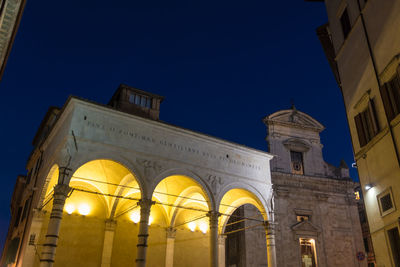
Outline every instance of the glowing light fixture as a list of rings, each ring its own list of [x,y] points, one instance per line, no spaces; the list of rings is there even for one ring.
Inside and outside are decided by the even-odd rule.
[[[196,223],[194,222],[189,222],[188,225],[188,229],[189,227],[190,231],[194,232],[196,228]]]
[[[199,227],[201,231],[202,232],[204,233],[202,234],[206,234],[206,233],[208,229],[208,227],[207,223],[203,222],[202,223],[201,222]]]
[[[90,213],[90,206],[88,204],[84,203],[79,205],[78,210],[79,214],[86,216],[87,215]]]
[[[75,210],[75,206],[71,204],[67,204],[65,207],[65,211],[69,214],[72,214]]]
[[[130,215],[130,219],[136,224],[140,221],[140,214],[137,212],[135,212]]]
[[[155,219],[151,216],[149,216],[148,226],[149,225],[151,225],[154,220]]]
[[[365,187],[366,192],[367,191],[373,187],[374,187],[374,185],[370,183],[371,184],[366,184]]]

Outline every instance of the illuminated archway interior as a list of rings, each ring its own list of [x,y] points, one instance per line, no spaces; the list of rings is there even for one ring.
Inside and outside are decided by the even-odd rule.
[[[259,199],[252,193],[243,189],[232,189],[225,194],[221,201],[219,212],[222,214],[220,218],[220,234],[225,237],[225,246],[224,250],[226,266],[245,266],[263,263],[267,265],[267,251],[265,231],[265,222],[268,218],[264,208]],[[257,253],[254,251],[265,251],[265,254],[261,253]]]
[[[134,175],[124,166],[114,161],[105,159],[99,159],[87,163],[78,168],[72,176],[69,185],[72,189],[65,203],[63,217],[59,237],[57,260],[69,262],[73,265],[79,266],[79,262],[86,262],[91,259],[90,263],[94,266],[101,266],[105,232],[113,224],[113,252],[111,260],[114,266],[126,266],[135,260],[138,226],[132,219],[132,213],[137,209],[137,203],[141,196],[140,187]],[[54,171],[48,184],[46,196],[51,196],[58,179],[58,172]],[[42,209],[49,215],[52,207],[52,200]],[[42,229],[43,237],[47,229]],[[128,250],[124,245],[129,246]],[[47,225],[46,221],[43,225]],[[127,260],[119,260],[122,258]]]

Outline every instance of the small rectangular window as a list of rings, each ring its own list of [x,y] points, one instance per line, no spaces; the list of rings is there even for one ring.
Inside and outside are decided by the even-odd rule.
[[[146,106],[147,97],[145,96],[141,96],[141,101],[140,105],[143,107],[147,107]]]
[[[134,94],[130,94],[129,97],[129,102],[131,103],[135,103],[135,95]]]
[[[35,245],[36,235],[35,234],[31,234],[29,240],[29,245]]]
[[[20,219],[22,211],[22,207],[19,207],[17,213],[16,218],[14,223],[14,227],[17,227],[19,224]]]
[[[341,25],[344,38],[345,39],[346,39],[351,30],[351,25],[347,9],[347,7],[343,12],[340,18]]]
[[[136,105],[140,105],[141,97],[140,95],[135,95],[135,103]]]
[[[304,174],[303,165],[303,156],[302,152],[292,151],[290,151],[291,161],[291,165],[292,173],[295,174]]]
[[[392,203],[390,194],[387,194],[383,196],[380,199],[381,206],[382,208],[382,212],[385,212],[391,209],[392,207],[393,209],[393,205]]]
[[[21,222],[24,221],[27,215],[29,207],[30,202],[30,198],[26,200],[25,203],[24,208],[22,213]]]
[[[146,108],[151,108],[151,98],[147,98],[146,104]]]
[[[309,215],[299,215],[295,216],[297,217],[297,222],[309,221],[310,217]]]
[[[381,214],[381,216],[384,216],[394,211],[395,210],[395,206],[393,201],[392,192],[390,189],[388,189],[377,196],[379,206]]]

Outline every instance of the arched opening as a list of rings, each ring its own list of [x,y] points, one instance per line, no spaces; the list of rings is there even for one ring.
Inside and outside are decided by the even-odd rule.
[[[64,211],[60,230],[55,264],[61,266],[68,264],[74,266],[101,266],[104,259],[111,262],[111,266],[123,266],[132,265],[135,260],[138,226],[130,219],[130,213],[136,206],[138,201],[141,197],[141,191],[136,177],[129,169],[117,162],[106,159],[99,159],[85,163],[74,172],[69,185],[72,189],[65,202]],[[48,220],[52,205],[52,200],[43,208],[47,215],[44,220]],[[42,229],[43,240],[47,229]],[[47,190],[50,194],[54,185]],[[51,178],[49,185],[53,183]],[[42,225],[48,226],[48,222]],[[112,263],[115,258],[115,264]]]
[[[225,194],[221,201],[219,212],[221,213],[220,224],[220,244],[219,242],[220,265],[227,266],[267,266],[267,250],[265,226],[265,222],[267,219],[267,214],[260,200],[252,192],[242,189],[232,189]]]
[[[209,264],[209,222],[207,214],[210,209],[210,204],[209,197],[204,189],[196,180],[190,177],[182,175],[172,175],[161,180],[156,187],[153,193],[152,199],[155,203],[151,210],[151,216],[154,220],[149,229],[149,248],[148,255],[152,255],[152,258],[148,257],[147,266],[206,266]]]
[[[53,165],[48,174],[46,178],[42,193],[41,200],[39,203],[39,208],[46,205],[52,198],[54,187],[58,182],[59,172],[59,168],[57,164]]]

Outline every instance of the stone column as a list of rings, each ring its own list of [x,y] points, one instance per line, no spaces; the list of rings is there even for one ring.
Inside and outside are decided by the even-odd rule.
[[[166,258],[165,267],[173,267],[174,246],[174,244],[176,233],[176,229],[172,228],[173,227],[169,227],[165,230],[167,231],[166,235],[167,239],[166,250]]]
[[[275,232],[274,227],[269,221],[265,221],[266,240],[267,246],[267,247],[268,267],[277,267],[276,256],[275,236]]]
[[[220,213],[216,211],[211,211],[207,214],[209,217],[210,225],[210,267],[218,267],[218,219],[220,215]]]
[[[114,236],[116,225],[117,222],[113,220],[106,220],[105,225],[105,231],[103,245],[102,258],[101,267],[110,267],[111,265],[111,260],[113,245]]]
[[[151,206],[155,203],[149,199],[143,199],[138,202],[138,204],[140,207],[140,219],[139,228],[138,239],[137,250],[136,267],[145,267],[146,265],[147,240],[148,238],[148,225]]]
[[[219,261],[219,267],[225,267],[225,256],[226,240],[227,236],[225,235],[219,235],[218,239],[219,253],[218,257]]]
[[[58,239],[59,232],[61,224],[63,211],[66,198],[71,189],[68,185],[64,184],[57,184],[54,188],[54,194],[53,205],[51,213],[46,236],[41,255],[40,262],[40,267],[52,267],[55,260],[55,257]]]

